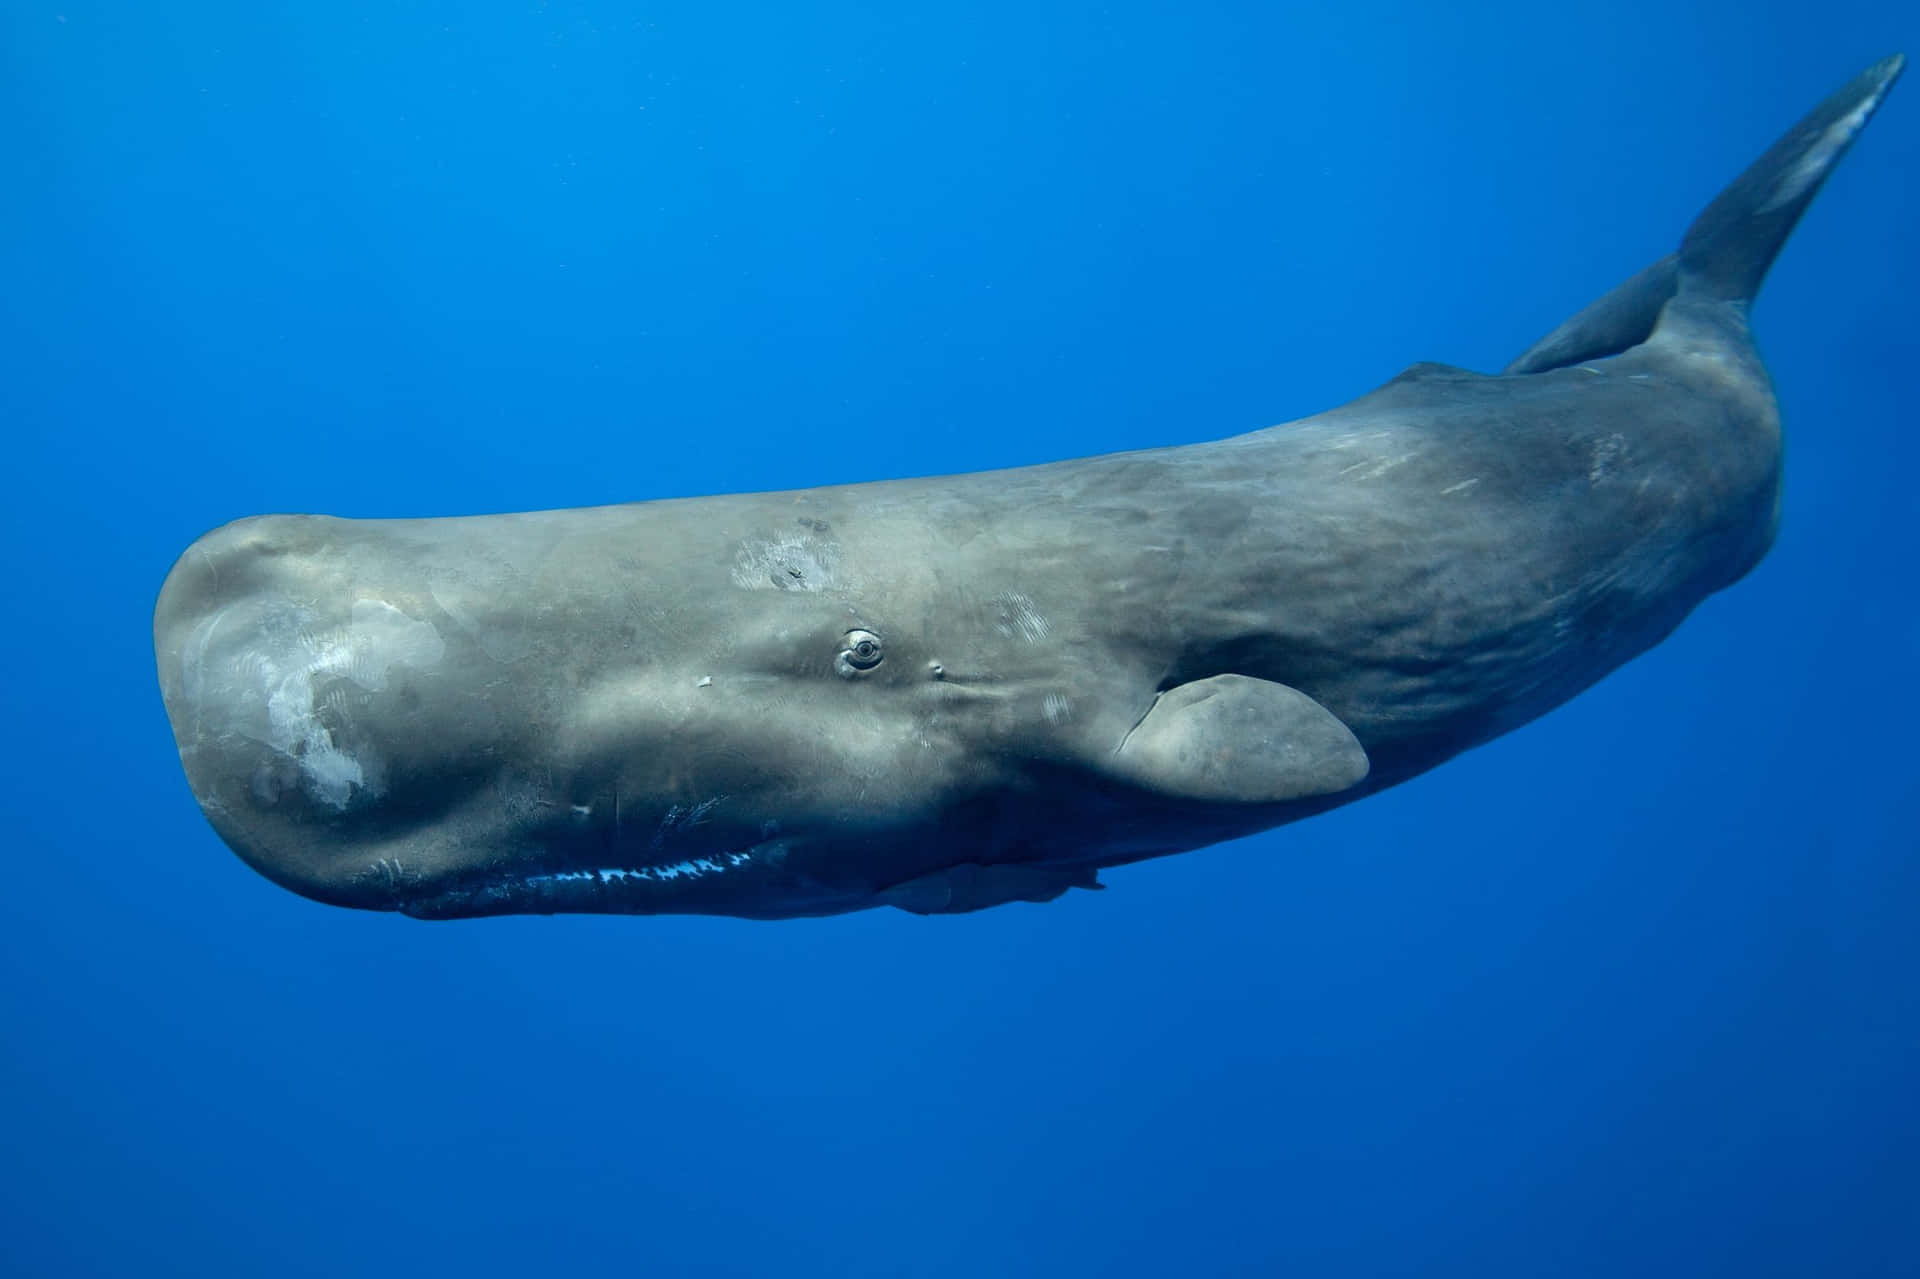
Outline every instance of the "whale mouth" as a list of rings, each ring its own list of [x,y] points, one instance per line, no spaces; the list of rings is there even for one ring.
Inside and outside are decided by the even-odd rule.
[[[785,849],[776,844],[652,865],[485,873],[430,892],[410,894],[402,887],[395,892],[398,910],[408,916],[423,919],[458,919],[510,914],[605,913],[653,913],[667,908],[664,899],[682,896],[675,891],[778,861]]]

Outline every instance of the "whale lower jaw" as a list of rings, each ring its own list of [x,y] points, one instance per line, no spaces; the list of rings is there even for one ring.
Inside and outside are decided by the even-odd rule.
[[[747,848],[644,865],[482,872],[443,886],[392,884],[389,889],[391,908],[416,919],[444,920],[516,914],[600,913],[609,914],[701,913],[702,890],[717,889],[711,913],[772,917],[837,913],[869,904],[870,893],[831,889],[783,869],[790,848],[785,840],[773,840]],[[761,900],[761,909],[740,909],[741,898]],[[759,879],[759,893],[742,881]]]
[[[744,868],[751,862],[751,854],[731,853],[694,858],[663,865],[628,868],[618,867],[491,876],[421,897],[401,897],[400,912],[416,918],[457,918],[514,913],[562,913],[566,912],[645,913],[658,909],[664,889],[722,875]]]

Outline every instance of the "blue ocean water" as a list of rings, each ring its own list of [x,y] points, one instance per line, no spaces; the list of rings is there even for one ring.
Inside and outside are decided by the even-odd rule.
[[[1920,13],[1882,0],[1581,6],[1004,4],[138,3],[16,0],[0,13],[9,195],[0,200],[0,419],[5,425],[6,886],[0,894],[0,1267],[6,1275],[1911,1275],[1920,1272],[1920,823],[1915,376],[1920,366],[1920,88],[1898,89],[1782,256],[1756,312],[1792,437],[1785,527],[1770,560],[1657,649],[1552,716],[1397,790],[1275,834],[1107,874],[1110,891],[935,920],[888,911],[779,925],[691,918],[523,918],[439,925],[315,906],[254,876],[211,834],[183,782],[152,674],[150,608],[170,561],[201,531],[245,513],[441,516],[980,469],[1232,434],[1330,407],[1423,358],[1489,369],[1673,243],[1699,207],[1801,112],[1873,58],[1920,45]]]

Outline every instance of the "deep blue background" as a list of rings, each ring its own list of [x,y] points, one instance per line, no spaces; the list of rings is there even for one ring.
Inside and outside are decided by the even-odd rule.
[[[775,925],[704,919],[518,919],[440,926],[314,906],[247,872],[201,821],[180,775],[152,673],[149,609],[172,557],[209,526],[249,513],[458,514],[945,472],[1219,437],[1332,406],[1423,358],[1489,369],[1674,241],[1699,207],[1800,112],[1875,56],[1920,45],[1920,10],[1890,0],[1703,4],[536,3],[9,3],[0,30],[0,358],[5,467],[5,883],[0,888],[0,1271],[10,1275],[597,1273],[668,1275],[1911,1275],[1920,1272],[1920,779],[1916,538],[1920,85],[1897,92],[1783,256],[1756,314],[1792,433],[1787,521],[1772,559],[1655,651],[1548,719],[1385,796],[1271,836],[1109,874],[1110,892],[944,920],[887,912]]]

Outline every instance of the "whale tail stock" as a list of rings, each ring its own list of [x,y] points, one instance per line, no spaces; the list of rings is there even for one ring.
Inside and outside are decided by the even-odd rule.
[[[1697,216],[1677,251],[1655,262],[1569,319],[1512,362],[1504,371],[1508,375],[1537,373],[1614,355],[1642,343],[1652,334],[1667,303],[1677,295],[1745,305],[1753,299],[1784,242],[1835,166],[1885,97],[1905,65],[1905,55],[1894,54],[1867,68],[1812,110],[1729,185]]]

